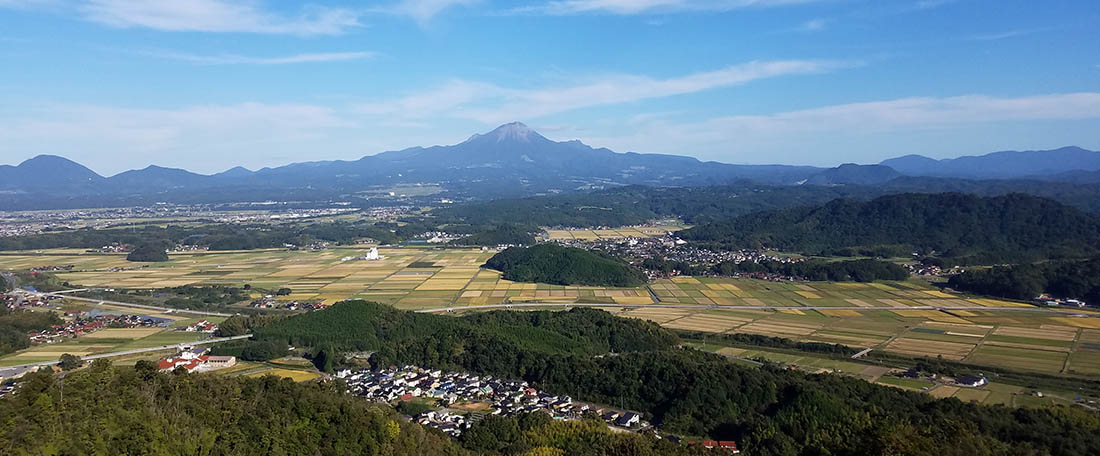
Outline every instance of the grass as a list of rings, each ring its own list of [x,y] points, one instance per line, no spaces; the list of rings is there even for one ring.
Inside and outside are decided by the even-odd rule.
[[[932,387],[933,383],[925,380],[904,378],[893,376],[883,376],[876,382],[883,384],[900,387],[907,389],[918,390],[922,390]]]
[[[299,370],[279,368],[275,368],[264,371],[247,375],[250,377],[259,377],[269,375],[273,375],[290,379],[296,382],[302,382],[320,378],[322,375],[316,372],[311,372]]]

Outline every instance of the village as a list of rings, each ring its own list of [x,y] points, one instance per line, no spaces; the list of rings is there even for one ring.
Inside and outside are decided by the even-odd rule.
[[[420,424],[437,429],[450,436],[457,437],[486,415],[514,416],[529,413],[545,413],[555,420],[573,420],[596,415],[611,427],[622,431],[645,432],[653,430],[653,426],[636,413],[608,408],[599,408],[595,405],[575,401],[569,396],[540,392],[525,381],[500,379],[489,375],[482,376],[461,372],[447,372],[407,365],[399,368],[340,370],[336,373],[336,378],[345,380],[348,393],[373,401],[390,404],[417,401],[425,405],[425,409],[410,418]],[[682,443],[723,450],[733,454],[738,453],[735,441],[706,441]],[[664,436],[671,441],[681,443],[677,436]]]
[[[640,415],[609,410],[594,410],[592,405],[574,402],[570,396],[557,396],[537,391],[524,381],[506,380],[487,376],[425,369],[413,366],[405,366],[397,369],[357,370],[340,370],[335,377],[346,380],[349,393],[375,401],[388,403],[428,399],[439,406],[423,412],[412,418],[423,425],[435,428],[456,437],[471,426],[477,417],[487,414],[508,416],[543,411],[556,420],[580,419],[587,412],[597,413],[607,422],[623,429],[642,430],[649,428],[649,424],[641,421]],[[481,413],[464,413],[475,410]]]
[[[78,314],[74,313],[66,314],[70,318],[60,325],[54,325],[50,328],[41,331],[28,333],[31,343],[40,344],[51,344],[60,340],[73,338],[86,335],[107,328],[164,328],[170,326],[173,321],[166,319],[136,315],[103,313],[99,312],[86,312]]]

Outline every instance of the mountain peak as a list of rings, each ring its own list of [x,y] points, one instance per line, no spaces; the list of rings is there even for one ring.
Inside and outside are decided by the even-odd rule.
[[[530,142],[534,140],[546,140],[540,134],[521,122],[517,121],[501,125],[490,132],[483,135],[477,133],[467,140],[467,142],[477,139],[499,142]]]

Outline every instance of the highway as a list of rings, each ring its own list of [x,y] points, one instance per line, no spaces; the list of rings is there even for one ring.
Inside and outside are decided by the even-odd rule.
[[[99,354],[89,355],[81,357],[84,361],[102,358],[106,358],[157,351],[172,349],[182,345],[204,345],[227,341],[247,338],[251,337],[251,334],[246,335],[218,338],[194,342],[172,344],[146,348]],[[20,365],[3,367],[3,369],[15,369],[28,367],[47,366],[57,364],[59,360],[45,361]]]

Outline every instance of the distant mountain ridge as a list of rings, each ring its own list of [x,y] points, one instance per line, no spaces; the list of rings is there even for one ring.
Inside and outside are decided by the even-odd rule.
[[[1074,171],[1100,171],[1100,152],[1087,150],[1079,147],[1072,146],[1051,150],[1019,151],[1002,151],[979,156],[966,156],[955,158],[938,160],[919,155],[909,155],[881,161],[880,165],[887,166],[903,174],[913,176],[948,177],[978,179],[1038,178]]]
[[[1071,146],[1051,151],[999,152],[983,156],[936,160],[920,156],[903,156],[872,165],[845,164],[835,168],[786,165],[741,165],[699,160],[689,156],[627,152],[622,154],[605,148],[594,148],[577,140],[555,141],[516,121],[453,145],[409,148],[370,155],[354,160],[300,162],[252,171],[239,166],[211,175],[154,165],[105,177],[73,161],[55,155],[40,155],[16,166],[0,165],[0,190],[10,201],[0,201],[0,209],[146,204],[151,201],[192,202],[345,199],[368,189],[403,184],[439,184],[450,197],[488,199],[638,185],[669,187],[724,185],[738,181],[751,181],[768,185],[809,185],[813,186],[882,185],[910,176],[963,179],[992,179],[1019,178],[1097,182],[1094,172],[1100,169],[1100,153]]]

